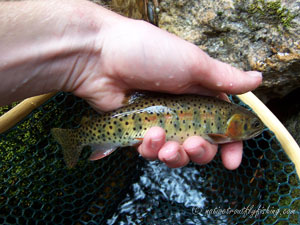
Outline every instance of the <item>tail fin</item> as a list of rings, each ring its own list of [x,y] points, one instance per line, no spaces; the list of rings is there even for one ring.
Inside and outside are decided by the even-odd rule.
[[[56,141],[61,145],[63,150],[64,160],[67,165],[67,166],[71,168],[75,166],[78,161],[83,146],[81,144],[77,139],[75,135],[75,131],[74,131],[70,129],[52,128],[51,132]]]

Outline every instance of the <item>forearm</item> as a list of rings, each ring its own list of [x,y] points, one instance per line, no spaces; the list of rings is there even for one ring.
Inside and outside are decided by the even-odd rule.
[[[112,15],[109,11],[88,2],[78,1],[23,1],[19,2],[0,2],[0,19],[1,23],[0,38],[0,93],[2,97],[0,99],[0,105],[8,104],[12,101],[19,100],[31,96],[53,91],[63,90],[70,91],[70,86],[75,87],[74,82],[78,82],[76,75],[85,70],[86,61],[90,59],[91,55],[100,54],[101,50],[101,42],[99,33],[104,19]]]

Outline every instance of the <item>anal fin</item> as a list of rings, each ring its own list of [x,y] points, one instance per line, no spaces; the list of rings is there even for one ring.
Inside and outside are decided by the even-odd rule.
[[[92,146],[92,152],[89,158],[89,160],[93,161],[101,159],[107,156],[113,152],[119,147],[111,144],[105,144],[103,145],[99,144],[95,144],[93,145]]]

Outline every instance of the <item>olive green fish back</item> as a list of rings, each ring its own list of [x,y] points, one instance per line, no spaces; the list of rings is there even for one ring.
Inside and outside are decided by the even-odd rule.
[[[95,114],[83,100],[66,93],[59,93],[32,113],[10,130],[0,136],[0,224],[128,224],[132,223],[139,224],[258,224],[299,224],[300,193],[299,182],[293,165],[284,152],[273,134],[266,129],[259,137],[244,142],[244,152],[242,164],[237,170],[231,171],[224,169],[219,153],[211,164],[203,166],[192,164],[180,169],[169,169],[159,162],[149,162],[138,156],[135,150],[130,148],[120,149],[104,159],[92,162],[87,160],[91,150],[84,147],[76,168],[68,169],[64,162],[61,146],[53,139],[50,130],[56,127],[67,129],[78,127],[83,116]],[[258,209],[274,210],[264,213]],[[1,107],[2,113],[9,108]]]

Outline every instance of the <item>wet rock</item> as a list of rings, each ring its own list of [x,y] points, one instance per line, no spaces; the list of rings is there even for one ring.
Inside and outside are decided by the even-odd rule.
[[[160,0],[159,27],[177,35],[197,45],[213,57],[237,67],[246,70],[258,70],[263,72],[264,80],[262,86],[254,92],[265,101],[277,97],[285,95],[294,89],[300,86],[300,0],[284,0],[280,1],[276,0],[219,0],[215,1],[207,0],[194,0],[196,1],[182,0],[175,1],[169,0]]]

